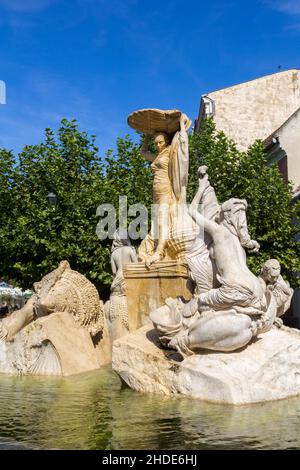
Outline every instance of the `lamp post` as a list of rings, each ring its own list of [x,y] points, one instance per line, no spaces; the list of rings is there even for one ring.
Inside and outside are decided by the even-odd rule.
[[[54,210],[57,204],[57,196],[55,192],[51,190],[51,191],[48,192],[46,196],[49,206],[51,206]]]

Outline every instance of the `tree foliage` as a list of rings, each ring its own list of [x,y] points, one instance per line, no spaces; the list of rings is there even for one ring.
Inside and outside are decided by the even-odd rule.
[[[140,154],[138,144],[133,143],[129,136],[117,140],[116,152],[108,151],[105,157],[101,158],[93,136],[79,130],[77,122],[63,119],[57,134],[46,128],[44,142],[38,145],[27,145],[16,159],[10,151],[0,149],[0,277],[27,288],[49,271],[55,268],[62,259],[67,259],[73,268],[85,275],[102,289],[111,283],[110,258],[111,239],[100,241],[95,233],[98,220],[96,211],[99,204],[110,203],[115,207],[118,215],[119,196],[127,196],[128,204],[142,203],[149,208],[152,201],[152,179],[150,166]],[[267,167],[262,142],[257,142],[246,152],[239,152],[234,144],[222,133],[216,131],[212,122],[208,120],[201,134],[190,135],[190,170],[188,196],[191,201],[197,187],[197,166],[205,163],[209,168],[209,178],[221,203],[231,197],[246,198],[249,204],[248,219],[250,233],[261,245],[261,253],[249,256],[249,266],[256,274],[264,260],[274,256],[281,262],[285,276],[295,285],[296,281],[295,272],[300,271],[299,260],[299,245],[293,240],[300,230],[296,222],[299,215],[299,205],[291,203],[291,187],[285,186],[277,167]],[[55,210],[49,206],[46,196],[49,190],[55,190],[58,200]]]
[[[76,121],[63,119],[56,136],[51,129],[46,129],[44,142],[38,145],[26,145],[16,160],[10,151],[0,150],[0,206],[1,210],[0,241],[0,277],[23,287],[30,287],[45,274],[56,267],[61,260],[68,259],[72,268],[84,274],[100,288],[111,283],[110,258],[111,240],[99,241],[96,232],[96,227],[99,220],[96,214],[97,207],[101,204],[109,202],[117,208],[119,195],[128,196],[128,203],[144,201],[150,203],[152,191],[150,170],[138,151],[138,146],[133,143],[129,137],[118,139],[116,154],[109,151],[103,160],[98,154],[98,149],[95,145],[95,137],[79,130]],[[49,206],[46,195],[51,190],[57,194],[57,205],[55,209]]]

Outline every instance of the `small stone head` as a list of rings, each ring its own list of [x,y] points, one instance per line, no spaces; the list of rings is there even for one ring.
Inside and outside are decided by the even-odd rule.
[[[242,240],[247,240],[250,238],[248,232],[246,214],[247,206],[247,201],[240,199],[232,198],[223,203],[221,207],[221,220],[223,219],[226,223],[234,227],[238,236]]]
[[[127,230],[125,230],[119,227],[119,228],[115,230],[113,240],[112,248],[118,248],[124,246],[131,246],[131,242],[128,236],[128,234]]]
[[[170,140],[169,135],[163,132],[160,132],[155,135],[154,141],[157,152],[160,153],[165,149],[168,147]]]
[[[281,271],[280,263],[275,259],[268,259],[263,265],[261,271],[261,276],[264,280],[265,282],[269,284],[273,284],[277,281]]]
[[[207,176],[207,173],[208,167],[205,165],[203,165],[199,167],[197,171],[197,175],[199,179],[202,179],[206,174]]]

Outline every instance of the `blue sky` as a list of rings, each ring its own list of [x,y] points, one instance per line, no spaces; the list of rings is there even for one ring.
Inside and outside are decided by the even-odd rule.
[[[0,0],[0,80],[5,81],[7,90],[7,105],[0,105],[0,146],[19,151],[23,145],[41,142],[44,127],[57,128],[62,117],[77,118],[81,128],[96,135],[101,154],[115,145],[116,138],[127,133],[135,134],[126,126],[127,115],[138,108],[157,107],[168,109],[179,108],[193,119],[197,116],[201,94],[210,91],[278,71],[279,64],[283,69],[300,68],[300,0],[193,0],[187,1],[169,0]]]

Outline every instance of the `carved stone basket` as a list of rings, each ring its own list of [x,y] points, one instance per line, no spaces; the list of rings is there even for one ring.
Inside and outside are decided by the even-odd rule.
[[[180,127],[180,123],[181,111],[175,109],[175,110],[146,109],[145,109],[141,109],[134,112],[129,115],[128,120],[128,125],[139,132],[150,134],[153,134],[157,132],[165,132],[169,134],[173,134],[178,131]]]

